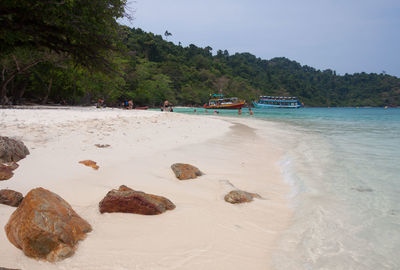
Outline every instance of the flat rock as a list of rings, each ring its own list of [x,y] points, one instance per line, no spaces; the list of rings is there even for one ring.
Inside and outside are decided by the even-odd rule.
[[[9,240],[13,245],[22,250],[28,256],[37,259],[46,260],[52,262],[58,261],[64,259],[73,255],[77,247],[77,243],[85,238],[87,233],[92,230],[90,224],[80,217],[65,200],[56,194],[43,188],[37,188],[30,191],[16,210],[11,216],[5,227],[6,234]]]
[[[140,191],[136,191],[126,186],[121,185],[118,190],[114,189],[108,192],[107,194],[99,204],[99,209],[101,213],[110,213],[114,212],[131,213],[146,215],[155,215],[160,214],[168,210],[172,210],[176,207],[170,200],[164,197],[145,193]]]
[[[14,139],[8,137],[0,136],[0,163],[12,162],[16,162],[26,157],[29,153],[29,151],[22,141],[21,141]]]
[[[189,164],[180,163],[176,163],[172,165],[171,164],[171,168],[175,174],[178,179],[183,180],[193,179],[198,177],[199,176],[203,175],[203,174],[198,168],[194,166]]]
[[[23,199],[23,195],[19,192],[12,190],[7,189],[4,189],[0,190],[0,203],[3,204],[15,207],[18,207],[22,201]]]
[[[17,270],[19,269],[14,269],[8,268],[0,267],[0,270]]]
[[[230,191],[224,198],[225,201],[233,204],[249,202],[253,201],[253,198],[261,198],[261,196],[255,193],[250,193],[245,191],[239,190],[232,190],[234,191]]]
[[[96,162],[95,162],[91,160],[82,160],[84,161],[80,161],[78,162],[86,166],[91,167],[96,170],[100,169],[99,168],[99,167]]]
[[[96,147],[101,148],[107,148],[111,146],[108,144],[95,144]]]

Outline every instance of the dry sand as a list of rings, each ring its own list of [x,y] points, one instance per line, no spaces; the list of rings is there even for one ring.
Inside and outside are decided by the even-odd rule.
[[[117,109],[67,108],[63,109],[36,109],[0,110],[0,135],[18,138],[24,141],[32,154],[20,161],[14,177],[7,181],[0,181],[0,189],[9,188],[26,194],[32,188],[43,187],[57,193],[71,204],[75,211],[92,225],[93,230],[79,246],[74,256],[58,263],[48,263],[28,258],[8,241],[4,229],[0,230],[0,267],[5,267],[32,270],[60,269],[109,270],[160,269],[252,269],[272,269],[269,263],[271,254],[275,251],[279,233],[286,228],[291,214],[286,197],[290,187],[284,184],[278,163],[281,153],[268,139],[242,121],[220,118],[147,111],[125,111]],[[99,214],[98,203],[110,189],[115,188],[123,184],[134,189],[167,197],[176,204],[176,209],[157,216],[146,216],[119,213]],[[200,168],[206,174],[194,180],[178,181],[169,166],[177,162],[190,163]],[[224,201],[223,195],[236,188],[259,193],[264,199],[241,205],[232,205]],[[0,228],[4,227],[15,208],[0,204]],[[100,167],[97,171],[78,163],[86,158],[96,161]],[[97,148],[94,144],[109,144],[110,148]]]

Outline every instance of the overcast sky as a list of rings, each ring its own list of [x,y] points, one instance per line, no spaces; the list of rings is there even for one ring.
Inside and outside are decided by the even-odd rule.
[[[400,77],[400,0],[238,0],[191,0],[137,0],[128,4],[134,11],[134,20],[128,25],[161,35],[167,30],[173,35],[167,39],[176,43],[180,42],[185,46],[192,44],[201,47],[212,46],[214,55],[219,49],[228,50],[231,55],[237,52],[249,52],[263,59],[270,59],[274,57],[286,57],[303,65],[308,65],[322,70],[330,68],[340,74],[362,72],[386,73]]]

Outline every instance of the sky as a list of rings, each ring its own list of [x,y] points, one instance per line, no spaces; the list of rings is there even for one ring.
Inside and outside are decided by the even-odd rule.
[[[331,69],[339,74],[365,72],[385,73],[400,77],[400,0],[238,0],[138,0],[128,3],[134,18],[131,22],[123,21],[126,25],[164,36],[166,30],[172,34],[167,40],[185,46],[192,44],[201,47],[212,46],[214,55],[218,50],[228,50],[229,54],[248,52],[266,60],[276,57],[285,57],[320,70]]]

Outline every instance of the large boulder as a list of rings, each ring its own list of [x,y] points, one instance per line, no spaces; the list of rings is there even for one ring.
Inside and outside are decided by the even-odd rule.
[[[126,186],[121,185],[118,190],[114,189],[108,192],[107,194],[99,204],[99,209],[101,213],[110,213],[114,212],[131,213],[146,215],[155,215],[163,213],[167,210],[171,210],[175,208],[175,205],[171,201],[164,197],[145,193],[140,191],[136,191]]]
[[[225,201],[233,204],[249,202],[253,201],[253,198],[261,198],[261,196],[255,193],[250,193],[245,191],[239,190],[234,190],[225,195],[224,199]]]
[[[87,233],[92,230],[90,224],[80,217],[65,200],[56,194],[43,188],[37,188],[30,191],[17,209],[11,216],[5,227],[7,236],[10,242],[18,248],[23,250],[26,255],[32,258],[46,260],[52,262],[64,259],[74,254],[78,241],[84,239]]]
[[[24,143],[18,140],[7,137],[0,136],[0,163],[12,162],[16,162],[24,158],[29,154],[29,150],[27,148],[24,144]]]
[[[23,199],[23,195],[19,192],[12,190],[7,189],[4,189],[0,190],[0,203],[3,204],[15,207],[18,207],[22,201]]]
[[[176,163],[172,165],[171,164],[171,168],[175,174],[178,179],[181,180],[193,179],[199,176],[203,175],[203,174],[198,168],[194,166],[189,164],[180,163]]]

